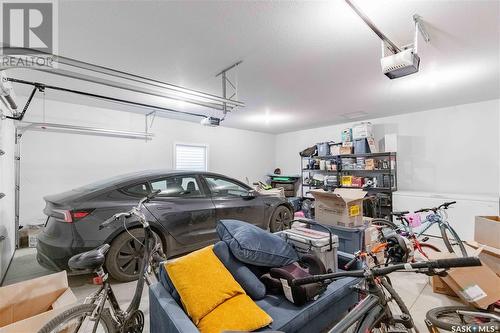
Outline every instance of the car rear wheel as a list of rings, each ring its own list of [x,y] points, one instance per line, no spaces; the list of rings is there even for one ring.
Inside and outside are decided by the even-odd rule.
[[[288,229],[293,218],[293,214],[292,212],[288,207],[284,206],[278,206],[273,213],[270,223],[270,231],[273,232],[282,231],[280,230]]]
[[[106,268],[110,275],[115,279],[122,282],[126,282],[135,280],[138,278],[143,259],[143,253],[144,231],[142,228],[138,228],[123,232],[111,242],[111,247],[106,256]],[[160,237],[154,232],[153,232],[156,243],[161,242]]]

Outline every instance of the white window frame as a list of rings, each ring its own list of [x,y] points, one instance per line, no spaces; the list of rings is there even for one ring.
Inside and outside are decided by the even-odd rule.
[[[203,171],[208,171],[209,169],[209,146],[208,144],[196,143],[176,142],[174,142],[173,147],[173,169],[178,171],[177,166],[177,146],[187,146],[194,147],[205,148],[205,162],[206,170]],[[194,169],[193,172],[197,172]]]

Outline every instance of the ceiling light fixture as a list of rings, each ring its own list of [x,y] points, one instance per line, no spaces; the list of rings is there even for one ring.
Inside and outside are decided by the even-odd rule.
[[[414,40],[413,43],[401,49],[394,43],[383,33],[375,25],[362,11],[353,4],[352,0],[345,0],[347,3],[354,11],[368,26],[382,41],[382,51],[381,66],[384,74],[391,79],[398,78],[419,72],[420,57],[418,55],[418,33],[420,32],[427,43],[431,40],[426,30],[422,20],[418,14],[414,14],[413,18],[415,26]],[[386,54],[388,50],[390,53]]]

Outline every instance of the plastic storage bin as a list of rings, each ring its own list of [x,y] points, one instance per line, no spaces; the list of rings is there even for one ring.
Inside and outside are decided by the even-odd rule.
[[[363,139],[355,139],[354,142],[354,154],[365,154],[370,153],[370,148],[369,146],[366,138],[361,138]]]
[[[328,142],[324,142],[322,143],[318,143],[317,146],[318,156],[325,156],[329,155],[330,151],[330,143]]]
[[[332,233],[337,236],[338,240],[338,250],[350,254],[352,254],[360,250],[364,250],[364,231],[366,227],[363,226],[351,228],[352,227],[345,227],[330,225],[326,225],[322,224],[318,226],[312,225],[312,228],[316,230],[322,231],[324,227],[328,228]]]
[[[373,127],[371,123],[369,122],[363,122],[352,127],[352,136],[353,140],[356,140],[365,138],[369,138],[373,137]]]

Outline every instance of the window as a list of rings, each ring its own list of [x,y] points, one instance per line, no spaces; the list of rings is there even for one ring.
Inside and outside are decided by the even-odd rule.
[[[145,196],[149,194],[148,188],[146,183],[143,183],[139,184],[133,185],[124,189],[124,191],[130,194],[134,195],[138,195]]]
[[[151,182],[152,191],[161,190],[159,195],[163,197],[199,197],[203,195],[200,189],[197,179],[193,176],[174,176],[163,179]]]
[[[247,193],[248,193],[249,189],[228,179],[223,178],[209,177],[205,177],[212,193],[214,196],[231,197],[238,197]]]
[[[208,147],[203,145],[175,144],[175,168],[179,170],[208,171],[207,160],[207,155]]]

